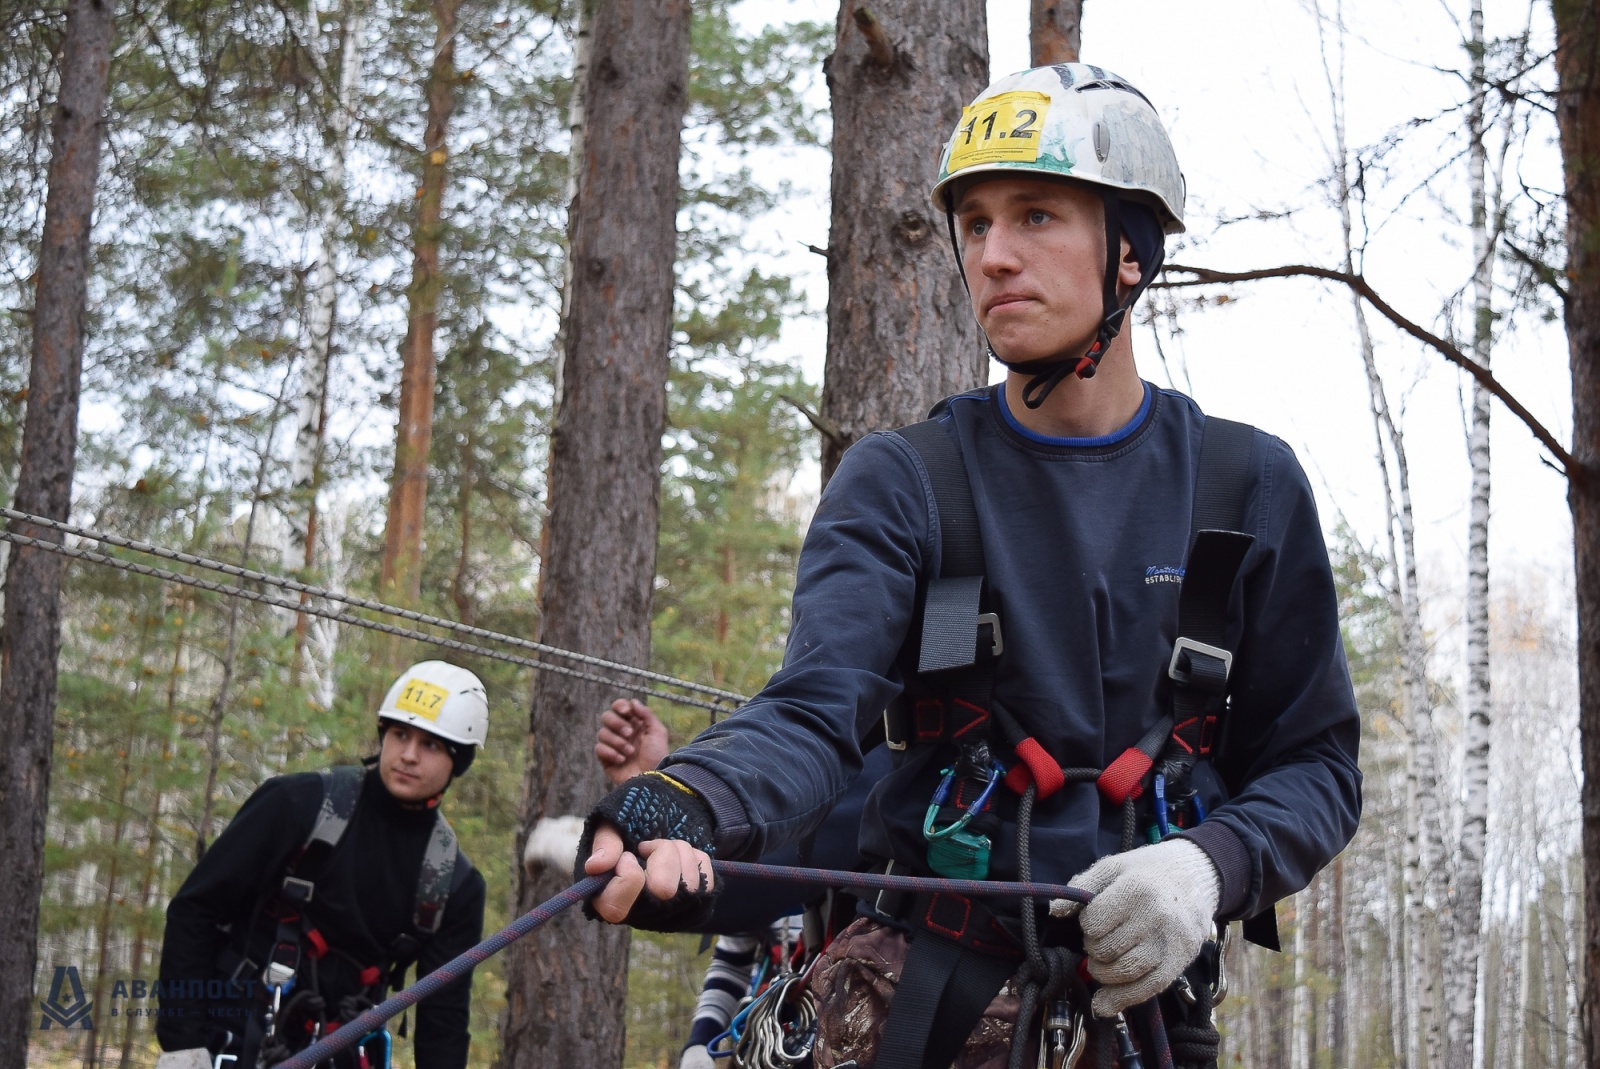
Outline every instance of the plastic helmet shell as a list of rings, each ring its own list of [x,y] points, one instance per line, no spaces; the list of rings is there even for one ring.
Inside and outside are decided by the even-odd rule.
[[[930,194],[934,205],[943,212],[952,181],[981,173],[1024,173],[1066,178],[1119,190],[1156,210],[1168,234],[1184,231],[1185,182],[1168,136],[1153,106],[1131,83],[1100,67],[1074,63],[1034,68],[1002,78],[985,89],[964,111],[941,156],[938,179]]]
[[[378,711],[378,720],[408,724],[453,743],[474,747],[483,745],[488,725],[488,706],[485,686],[473,672],[442,661],[433,660],[416,663],[403,672],[389,689]]]

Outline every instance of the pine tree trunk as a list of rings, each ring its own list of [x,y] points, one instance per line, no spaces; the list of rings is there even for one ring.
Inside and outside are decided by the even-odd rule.
[[[561,396],[552,437],[545,553],[541,571],[541,638],[559,647],[647,665],[659,513],[659,486],[672,324],[680,139],[687,98],[690,7],[687,0],[604,0],[594,6],[588,72],[581,90],[585,136],[577,195],[568,223],[572,285],[565,324]],[[629,930],[588,921],[573,911],[510,950],[500,1064],[505,1069],[620,1065]],[[603,687],[549,674],[535,679],[518,851],[540,819],[587,812],[606,787],[592,752],[596,715],[614,695]],[[572,872],[564,866],[548,867],[531,876],[519,867],[517,910],[524,911],[570,884]]]
[[[421,179],[413,227],[413,273],[407,292],[408,309],[407,332],[401,348],[402,367],[394,466],[391,482],[380,583],[387,596],[412,604],[420,595],[421,555],[436,376],[435,337],[438,319],[437,306],[442,284],[440,273],[440,241],[443,229],[442,212],[447,173],[449,124],[454,106],[456,17],[462,0],[433,0],[431,7],[435,22],[434,54],[425,83],[426,114]]]
[[[1600,6],[1591,0],[1553,0],[1560,88],[1557,114],[1565,172],[1569,290],[1565,308],[1573,397],[1573,454],[1582,466],[1569,479],[1569,502],[1573,521],[1578,638],[1579,713],[1583,774],[1581,806],[1584,867],[1583,913],[1584,935],[1579,956],[1585,978],[1581,1014],[1585,1065],[1600,1068],[1600,900]]]
[[[1489,627],[1490,394],[1476,381],[1473,386],[1469,446],[1471,486],[1468,540],[1468,581],[1465,607],[1467,675],[1463,767],[1463,809],[1459,854],[1455,860],[1451,892],[1449,963],[1445,971],[1447,1065],[1452,1069],[1471,1069],[1483,891],[1483,864],[1487,825],[1491,713]],[[1482,0],[1472,0],[1471,15],[1472,98],[1469,113],[1469,178],[1474,258],[1474,360],[1488,368],[1492,342],[1492,295],[1493,251],[1488,222],[1485,46]]]
[[[1081,24],[1083,0],[1030,0],[1030,64],[1035,67],[1054,64],[1079,62],[1080,56]]]
[[[90,239],[115,14],[110,0],[73,0],[67,11],[33,319],[30,371],[21,456],[13,503],[17,510],[58,519],[68,518],[74,469],[83,351]],[[7,563],[3,623],[0,627],[0,806],[0,897],[7,909],[0,950],[0,1069],[21,1069],[27,1062],[28,1037],[38,1017],[33,988],[60,643],[60,587],[65,558],[42,550],[14,547]],[[17,533],[60,542],[61,534],[14,523]]]
[[[828,277],[828,326],[822,407],[824,481],[833,473],[845,449],[865,434],[921,420],[938,399],[983,384],[988,360],[948,243],[945,217],[928,200],[939,155],[963,108],[985,85],[988,63],[985,5],[981,0],[874,0],[870,7],[844,0],[838,18],[836,48],[826,65],[834,125]]]

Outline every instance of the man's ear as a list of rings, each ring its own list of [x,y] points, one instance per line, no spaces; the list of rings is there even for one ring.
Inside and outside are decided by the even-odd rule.
[[[1118,284],[1119,296],[1124,296],[1142,280],[1143,268],[1126,235],[1121,235],[1120,240],[1121,248],[1118,271]]]

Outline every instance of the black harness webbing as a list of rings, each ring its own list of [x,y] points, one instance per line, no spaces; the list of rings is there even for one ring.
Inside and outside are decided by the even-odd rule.
[[[970,667],[980,660],[978,644],[984,574],[984,554],[978,519],[964,462],[948,431],[936,420],[927,420],[897,432],[915,448],[927,469],[938,513],[941,560],[939,575],[928,582],[925,594],[917,672],[922,674]],[[986,665],[993,666],[993,656],[982,659]]]
[[[914,934],[889,1009],[875,1063],[877,1069],[946,1069],[973,1030],[989,1003],[1015,970],[1021,957],[1000,957],[977,952],[924,929]]]

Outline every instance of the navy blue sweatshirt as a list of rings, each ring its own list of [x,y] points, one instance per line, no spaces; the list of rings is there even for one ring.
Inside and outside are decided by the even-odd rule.
[[[1140,412],[1121,430],[1099,439],[1047,439],[1016,423],[998,386],[950,399],[937,416],[958,442],[968,471],[985,551],[986,578],[1006,636],[993,696],[1061,765],[1104,767],[1140,738],[1166,711],[1165,669],[1173,646],[1198,455],[1205,418],[1190,398],[1148,386]],[[822,496],[800,559],[785,665],[751,703],[672,755],[663,767],[699,792],[713,809],[720,857],[754,857],[805,834],[862,770],[861,743],[913,669],[909,639],[919,585],[939,571],[938,516],[929,478],[913,448],[896,434],[867,436],[848,451]],[[1292,451],[1277,438],[1256,432],[1247,491],[1246,530],[1255,536],[1230,603],[1229,643],[1235,652],[1223,774],[1233,796],[1187,835],[1206,850],[1221,874],[1221,918],[1253,915],[1304,886],[1353,836],[1360,812],[1359,723],[1339,630],[1333,581],[1310,486]],[[1103,803],[1093,784],[1070,784],[1035,808],[1032,849],[1034,879],[1063,883],[1118,846],[1122,812]],[[926,872],[921,823],[940,774],[933,747],[913,745],[872,793],[861,828],[863,855],[895,859]],[[1015,795],[1002,791],[991,877],[1015,876]]]

